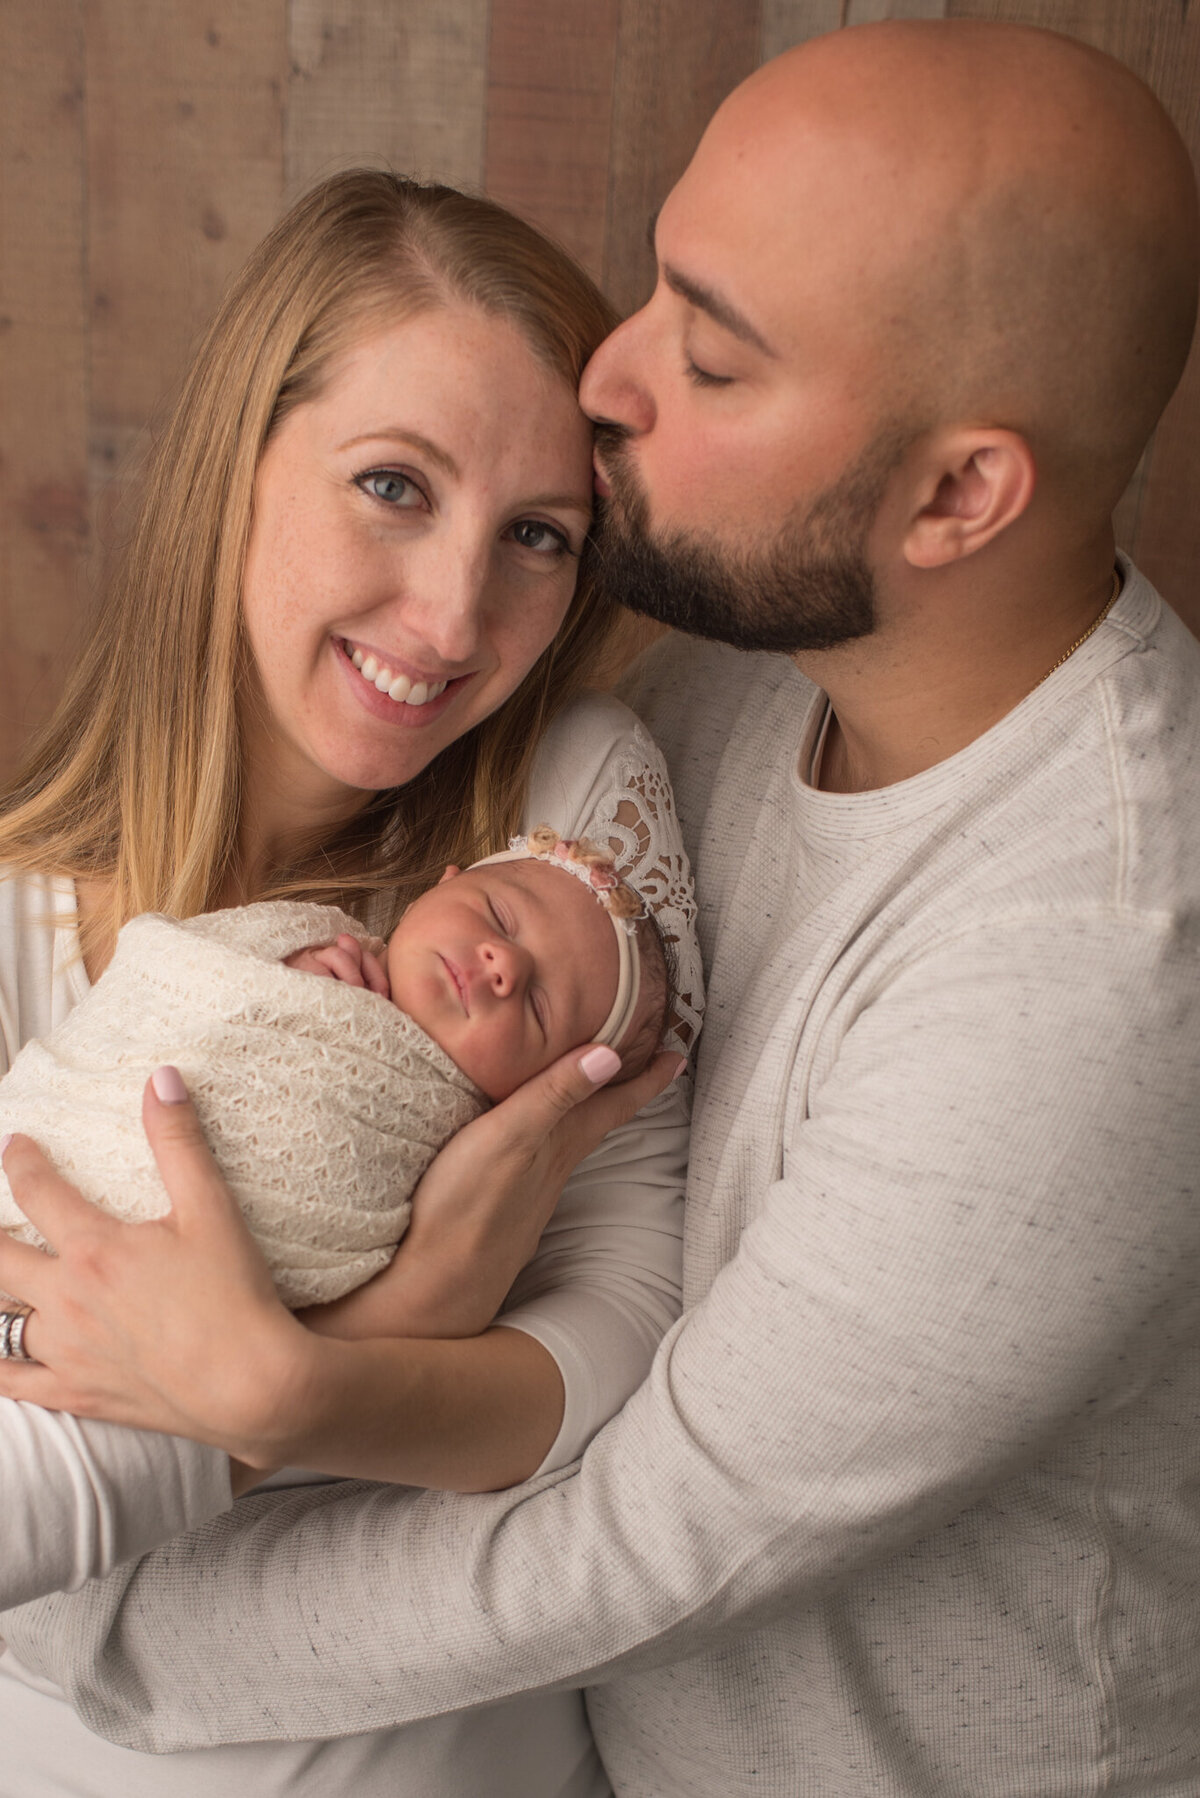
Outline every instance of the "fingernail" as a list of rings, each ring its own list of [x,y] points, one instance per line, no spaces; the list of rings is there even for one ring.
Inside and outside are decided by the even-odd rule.
[[[687,1057],[679,1057],[671,1076],[672,1081],[678,1078],[685,1070],[687,1066]]]
[[[13,1139],[12,1133],[5,1133],[0,1139],[0,1157],[4,1154]]]
[[[173,1104],[185,1102],[188,1098],[187,1088],[177,1068],[170,1065],[164,1065],[155,1070],[151,1076],[151,1083],[158,1099],[165,1104]]]
[[[588,1050],[580,1059],[580,1068],[591,1082],[598,1085],[610,1079],[617,1071],[621,1065],[619,1055],[609,1046],[597,1046]]]

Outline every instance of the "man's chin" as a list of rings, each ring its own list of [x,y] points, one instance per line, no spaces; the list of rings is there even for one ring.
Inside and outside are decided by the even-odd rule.
[[[782,544],[756,557],[747,555],[736,562],[710,545],[699,545],[680,535],[659,543],[638,519],[631,526],[610,515],[597,540],[597,574],[607,593],[629,611],[690,635],[723,643],[743,651],[793,654],[823,649],[869,634],[875,626],[873,581],[869,567],[857,557],[804,560]]]

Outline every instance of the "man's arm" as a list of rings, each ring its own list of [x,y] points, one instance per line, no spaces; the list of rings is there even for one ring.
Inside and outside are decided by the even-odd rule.
[[[124,1560],[207,1519],[230,1501],[228,1459],[182,1439],[148,1434],[0,1399],[0,1606],[16,1606],[49,1590],[74,1590],[86,1581],[103,1577]]]
[[[1193,1054],[1200,995],[1196,961],[1124,922],[1089,924],[1065,961],[1061,921],[1020,920],[980,942],[948,943],[900,975],[849,1025],[832,1068],[782,1151],[784,1177],[763,1194],[734,1259],[664,1342],[648,1382],[592,1445],[578,1471],[483,1500],[345,1487],[248,1505],[35,1620],[5,1619],[20,1658],[63,1682],[91,1727],[140,1748],[166,1749],[248,1737],[347,1733],[695,1653],[787,1606],[810,1602],[840,1580],[936,1528],[1087,1419],[1116,1409],[1157,1375],[1179,1334],[1196,1328],[1200,1218],[1191,1193],[1198,1151]]]

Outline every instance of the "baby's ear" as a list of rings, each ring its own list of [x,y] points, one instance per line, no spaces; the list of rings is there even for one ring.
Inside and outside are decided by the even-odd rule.
[[[449,864],[440,878],[438,884],[443,884],[461,874],[462,870],[460,866],[455,864]]]

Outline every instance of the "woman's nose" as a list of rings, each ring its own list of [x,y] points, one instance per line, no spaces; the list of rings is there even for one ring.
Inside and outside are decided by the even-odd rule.
[[[494,995],[503,999],[518,990],[528,975],[530,959],[527,953],[520,945],[504,939],[483,943],[481,954],[485,977]]]
[[[489,561],[487,553],[472,546],[451,542],[428,545],[428,552],[406,571],[404,603],[405,625],[414,640],[414,649],[425,648],[441,669],[469,665],[482,639]]]
[[[586,366],[581,380],[579,398],[583,410],[596,421],[616,424],[634,432],[646,432],[653,424],[655,413],[651,387],[647,377],[653,373],[653,360],[647,314],[649,308],[643,308],[621,324],[599,346]]]

